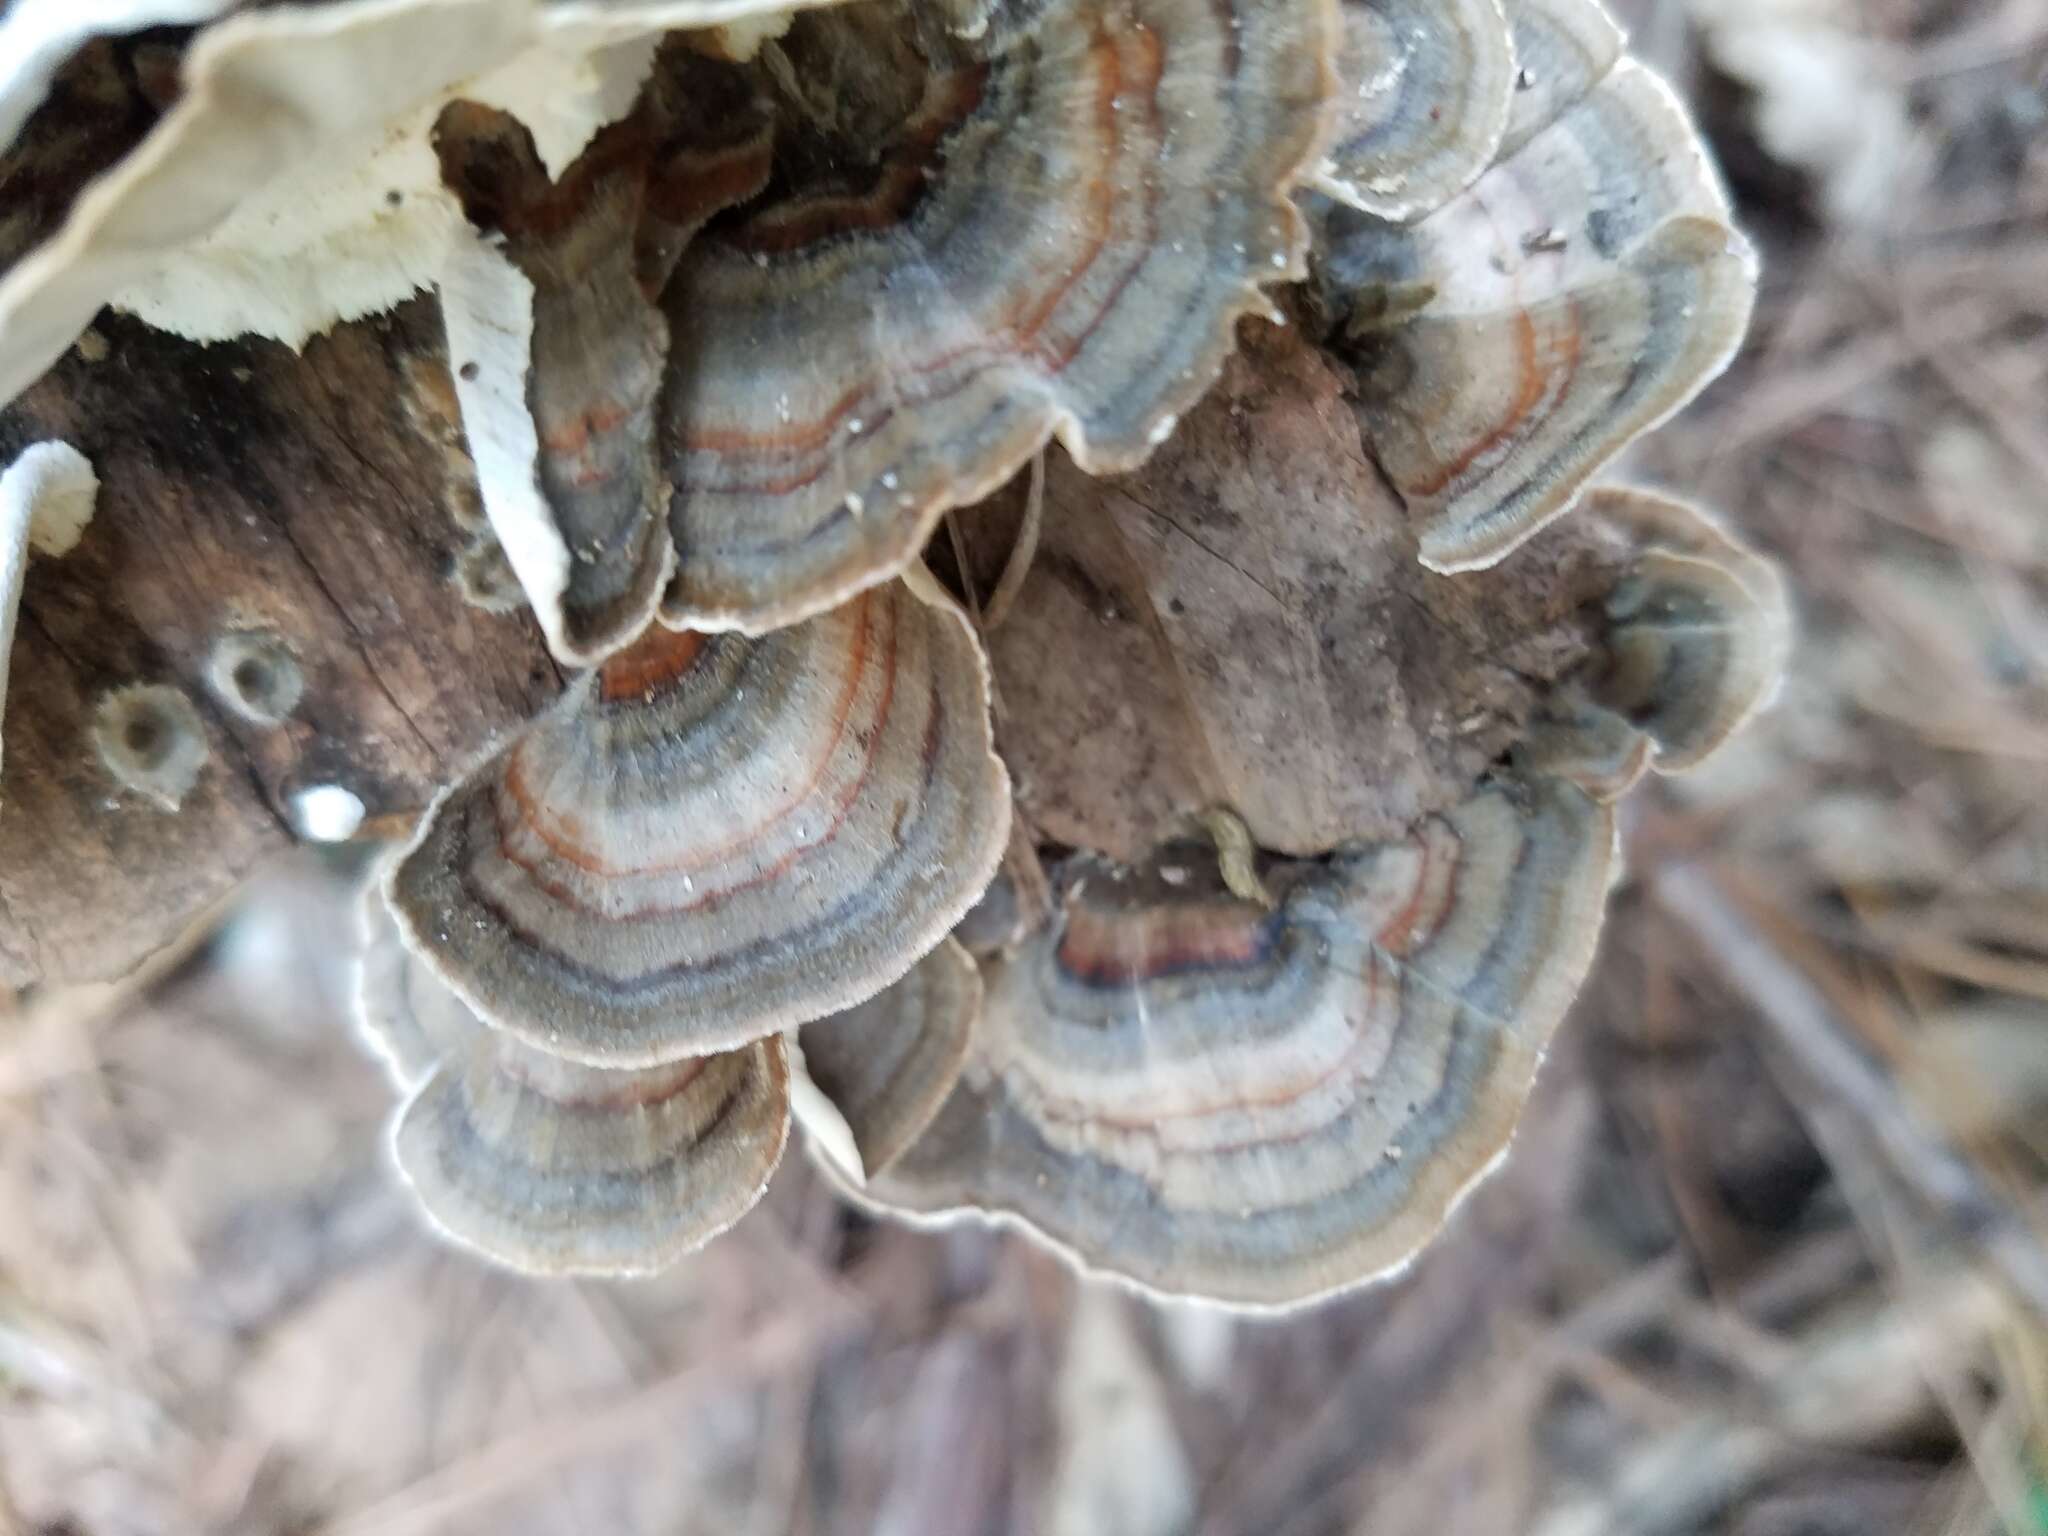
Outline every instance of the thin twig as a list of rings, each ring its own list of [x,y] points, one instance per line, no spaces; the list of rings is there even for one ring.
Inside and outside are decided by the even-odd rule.
[[[968,613],[977,632],[985,632],[984,611],[977,592],[973,574],[973,567],[963,528],[958,513],[948,512],[945,519],[954,556],[959,571],[960,585]]]

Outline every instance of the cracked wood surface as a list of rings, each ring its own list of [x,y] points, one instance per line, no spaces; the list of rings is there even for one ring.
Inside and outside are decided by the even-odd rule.
[[[189,344],[111,314],[0,419],[0,462],[35,440],[61,437],[87,454],[102,480],[97,514],[78,548],[62,559],[35,561],[29,570],[5,714],[6,754],[0,772],[0,982],[69,981],[120,975],[220,897],[263,855],[290,842],[289,802],[303,787],[337,783],[361,797],[370,818],[413,814],[497,731],[526,719],[561,682],[529,617],[492,617],[460,602],[448,576],[467,539],[446,454],[430,430],[442,373],[440,324],[429,300],[416,300],[381,318],[344,326],[296,354],[274,343]],[[89,737],[93,707],[106,690],[136,682],[174,684],[190,698],[206,724],[211,757],[180,811],[167,814],[120,790],[98,763]],[[208,651],[224,630],[266,628],[285,638],[306,672],[305,696],[276,728],[253,725],[219,702],[204,681]]]

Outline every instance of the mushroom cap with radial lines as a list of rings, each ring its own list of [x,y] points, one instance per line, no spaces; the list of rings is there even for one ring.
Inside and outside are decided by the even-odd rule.
[[[1727,533],[1704,512],[1674,499],[1635,487],[1598,487],[1586,495],[1581,515],[1614,529],[1633,554],[1602,606],[1604,620],[1594,658],[1548,697],[1515,759],[1525,768],[1570,778],[1604,800],[1618,798],[1650,768],[1665,774],[1681,774],[1701,765],[1773,698],[1785,671],[1792,643],[1792,621],[1782,580],[1774,566]]]
[[[630,114],[600,130],[571,166],[551,176],[529,131],[507,113],[461,100],[443,108],[432,135],[444,183],[460,197],[470,227],[453,235],[441,280],[441,302],[460,410],[483,507],[558,659],[574,667],[595,664],[646,629],[675,565],[654,419],[670,353],[669,325],[656,300],[676,259],[706,220],[766,186],[773,146],[768,118],[733,72],[670,42],[662,48]]]
[[[1516,56],[1509,22],[1499,0],[1343,0],[1338,125],[1330,154],[1318,171],[1317,184],[1335,198],[1382,218],[1405,221],[1428,213],[1462,190],[1492,162],[1500,147],[1516,92]]]
[[[1261,1308],[1297,1304],[1373,1279],[1405,1264],[1505,1150],[1549,1039],[1590,963],[1615,860],[1613,814],[1561,780],[1506,780],[1397,842],[1342,850],[1327,863],[1271,862],[1262,872],[1278,903],[1272,911],[1228,894],[1211,851],[1181,846],[1129,870],[1081,855],[1061,875],[1066,894],[1056,919],[1011,957],[986,962],[984,1014],[965,1074],[927,1133],[855,1198],[896,1214],[1016,1220],[1083,1264],[1151,1291]]]
[[[871,73],[901,92],[881,142],[837,152],[830,134],[785,105],[785,138],[821,135],[823,174],[790,174],[689,246],[664,297],[675,342],[664,429],[678,570],[663,609],[671,624],[759,631],[821,610],[899,570],[924,543],[940,513],[991,492],[1052,435],[1096,474],[1139,463],[1213,381],[1240,316],[1268,309],[1261,286],[1300,276],[1305,234],[1287,194],[1316,152],[1329,88],[1332,17],[1325,0],[999,0],[978,42],[929,41],[923,58],[904,41],[920,16],[864,6],[802,14],[773,56],[847,74],[818,82],[818,94],[849,120],[863,104],[858,61],[885,47],[901,55]],[[839,167],[873,160],[859,176]]]
[[[647,1069],[609,1070],[569,1063],[481,1027],[469,1043],[445,1057],[398,1114],[392,1134],[397,1164],[433,1225],[462,1244],[507,1267],[534,1274],[637,1275],[661,1270],[725,1230],[756,1204],[781,1158],[791,1116],[787,1047],[779,1037]]]
[[[374,877],[363,890],[356,1022],[407,1098],[392,1127],[395,1157],[424,1214],[437,1229],[496,1262],[532,1274],[643,1275],[664,1268],[734,1222],[756,1202],[780,1158],[792,1109],[792,1083],[782,1039],[763,1040],[730,1052],[639,1070],[591,1069],[521,1045],[483,1024],[403,942]]]
[[[1421,525],[1421,559],[1434,570],[1454,572],[1490,566],[1571,505],[1592,477],[1630,443],[1690,401],[1731,360],[1747,329],[1757,278],[1755,253],[1730,224],[1727,199],[1682,108],[1662,80],[1628,59],[1441,209],[1411,227],[1394,226],[1334,204],[1323,209],[1315,281],[1339,332],[1333,343],[1360,368],[1358,415],[1372,452]]]
[[[985,663],[959,612],[896,582],[810,621],[757,638],[659,630],[570,685],[561,700],[440,795],[386,882],[404,937],[486,1021],[549,1051],[600,1066],[641,1066],[738,1045],[863,1001],[900,976],[943,938],[991,879],[1008,835],[1009,780],[991,747]]]

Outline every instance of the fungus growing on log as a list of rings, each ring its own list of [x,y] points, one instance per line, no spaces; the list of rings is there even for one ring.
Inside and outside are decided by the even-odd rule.
[[[443,104],[459,98],[516,111],[552,172],[569,164],[600,127],[628,112],[661,32],[712,25],[779,7],[759,0],[426,0],[410,4],[352,3],[239,11],[202,28],[182,49],[174,95],[139,140],[62,201],[61,215],[0,273],[0,401],[12,398],[66,349],[103,303],[113,302],[164,329],[203,341],[255,334],[298,345],[340,321],[385,309],[438,279],[443,252],[462,221],[456,201],[441,185],[428,137]],[[27,90],[0,79],[0,99],[29,100]],[[48,50],[27,83],[50,77]],[[145,13],[125,20],[122,30],[160,19]],[[34,137],[33,111],[20,134]]]
[[[926,1213],[963,1209],[1021,1221],[1086,1264],[1156,1291],[1249,1306],[1300,1302],[1398,1268],[1432,1235],[1456,1201],[1503,1154],[1549,1037],[1590,961],[1612,870],[1612,817],[1570,784],[1539,780],[1493,786],[1399,842],[1345,849],[1327,863],[1269,861],[1260,873],[1278,900],[1271,910],[1231,895],[1204,849],[1171,845],[1134,869],[1078,854],[1061,873],[1057,917],[1013,956],[985,964],[987,994],[970,1067],[936,1122],[863,1197],[890,1210]]]
[[[443,314],[467,439],[494,534],[560,659],[587,666],[646,629],[674,561],[660,512],[661,477],[652,442],[652,417],[668,346],[667,322],[641,289],[633,264],[643,169],[621,164],[607,129],[558,187],[551,187],[526,130],[501,113],[478,125],[460,102],[446,111],[437,137],[446,176],[457,158],[474,160],[494,185],[465,199],[477,232],[457,237],[441,286]]]
[[[363,894],[356,1022],[406,1097],[392,1124],[397,1167],[437,1230],[495,1261],[529,1273],[636,1274],[662,1269],[728,1227],[757,1201],[781,1156],[789,1121],[789,1070],[783,1043],[771,1038],[731,1052],[638,1070],[608,1070],[578,1065],[487,1028],[402,942],[375,879]]]
[[[1571,778],[1606,800],[1626,792],[1650,768],[1666,774],[1687,772],[1705,761],[1771,699],[1788,662],[1791,618],[1777,571],[1694,508],[1648,491],[1600,487],[1587,496],[1587,512],[1629,541],[1633,555],[1604,604],[1604,621],[1592,658],[1547,698],[1518,757],[1522,763]]]
[[[526,127],[506,113],[461,100],[445,107],[433,131],[443,182],[460,196],[470,229],[455,236],[440,286],[457,396],[492,528],[559,659],[592,665],[645,630],[675,564],[654,418],[669,356],[669,325],[656,301],[679,254],[705,220],[764,187],[769,171],[765,118],[743,112],[713,123],[704,100],[691,113],[675,98],[692,84],[663,59],[630,115],[603,129],[559,177],[551,178]]]
[[[896,13],[866,5],[801,16],[771,55],[786,62],[767,77],[782,96],[775,183],[683,255],[664,299],[675,341],[664,423],[679,570],[663,609],[669,623],[758,629],[804,617],[892,574],[915,555],[941,511],[987,495],[1054,434],[1093,473],[1139,463],[1214,378],[1239,316],[1266,309],[1261,287],[1299,275],[1304,231],[1286,195],[1315,151],[1328,82],[1329,16],[1316,1],[1056,0],[1034,6],[1003,0],[978,40],[918,54]]]
[[[1252,341],[1180,438],[1134,478],[1107,486],[1053,463],[1047,476],[1040,565],[1023,585],[1012,620],[992,637],[1002,750],[1025,786],[1020,813],[1045,842],[1081,849],[1054,865],[1055,901],[1019,946],[980,957],[987,998],[959,1084],[926,1133],[856,1195],[874,1208],[937,1218],[977,1215],[1024,1226],[1085,1266],[1157,1291],[1258,1308],[1291,1305],[1370,1280],[1407,1261],[1504,1150],[1544,1048],[1591,959],[1612,872],[1613,802],[1651,765],[1670,773],[1698,765],[1771,695],[1783,663],[1789,621],[1774,570],[1699,513],[1652,492],[1608,487],[1497,570],[1449,579],[1422,570],[1398,508],[1370,474],[1346,471],[1347,410],[1331,365],[1293,327]],[[1251,880],[1229,869],[1247,850],[1190,838],[1220,799],[1253,841]],[[1257,499],[1278,496],[1297,513],[1281,528],[1256,520]]]
[[[1494,160],[1509,121],[1517,77],[1517,50],[1501,0],[1346,0],[1341,9],[1344,33],[1339,68],[1339,127],[1317,183],[1333,196],[1382,219],[1406,220],[1434,210],[1466,186]]]
[[[674,559],[663,615],[676,627],[766,629],[812,614],[905,568],[942,510],[985,495],[1051,434],[1103,471],[1135,464],[1212,377],[1239,315],[1264,308],[1260,285],[1299,275],[1303,229],[1287,194],[1317,146],[1332,45],[1326,0],[1266,0],[1218,9],[1181,0],[1008,6],[971,48],[895,0],[799,20],[786,36],[655,52],[661,29],[744,19],[763,3],[560,5],[470,0],[465,4],[335,7],[227,17],[186,46],[178,100],[0,279],[0,400],[42,371],[109,297],[157,325],[203,341],[256,333],[292,343],[438,284],[463,382],[463,415],[498,538],[563,662],[589,665],[637,634]],[[760,137],[708,147],[721,129],[706,105],[771,101]],[[711,240],[692,244],[695,228],[735,201],[747,206]],[[665,489],[672,550],[652,513]],[[687,178],[678,203],[677,164],[719,174]]]
[[[725,1230],[757,1202],[781,1157],[790,1117],[787,1052],[778,1036],[734,1050],[633,1071],[582,1066],[530,1048],[499,1032],[481,1031],[471,1043],[442,1062],[401,1111],[392,1135],[398,1166],[434,1225],[453,1239],[515,1269],[540,1274],[634,1275],[661,1270]]]
[[[537,1047],[601,1066],[637,1066],[739,1045],[866,1000],[936,945],[988,884],[1007,838],[1008,778],[990,747],[985,668],[967,624],[943,598],[929,603],[898,582],[809,621],[757,638],[659,630],[572,684],[556,704],[439,797],[386,882],[404,937],[485,1020]]]
[[[530,1273],[640,1274],[663,1268],[731,1224],[758,1200],[782,1153],[795,1092],[784,1038],[770,1037],[733,1050],[636,1069],[597,1069],[524,1044],[482,1022],[405,943],[374,875],[361,897],[356,1005],[358,1030],[405,1097],[392,1122],[397,1165],[435,1228],[498,1263]],[[853,1010],[805,1026],[814,1072],[829,1084],[850,1125],[849,1173],[883,1168],[928,1124],[958,1077],[982,991],[974,963],[948,940],[901,980]]]
[[[1651,72],[1626,59],[1460,195],[1419,223],[1402,228],[1341,207],[1328,208],[1316,275],[1323,301],[1339,326],[1338,348],[1359,364],[1359,417],[1375,458],[1421,523],[1421,559],[1432,569],[1451,573],[1490,566],[1572,504],[1591,478],[1633,440],[1690,401],[1732,358],[1747,328],[1756,279],[1755,254],[1736,230],[1714,172],[1670,89]]]
[[[318,7],[183,7],[195,27],[124,36],[164,5],[131,7],[105,37],[27,4],[0,27],[36,43],[0,82],[0,168],[23,193],[0,226],[0,450],[72,441],[103,482],[94,537],[21,582],[27,481],[0,481],[22,623],[0,790],[0,979],[59,981],[126,970],[285,841],[410,834],[368,896],[359,1021],[408,1096],[393,1129],[399,1165],[436,1227],[529,1272],[637,1273],[672,1262],[745,1212],[775,1168],[794,1113],[878,1209],[1018,1221],[1081,1261],[1150,1288],[1256,1307],[1295,1304],[1397,1268],[1503,1152],[1545,1046],[1591,959],[1614,863],[1615,801],[1643,775],[1699,763],[1768,697],[1787,647],[1786,601],[1769,566],[1683,501],[1593,481],[1623,448],[1714,377],[1746,326],[1755,266],[1685,117],[1593,0],[1345,0],[1292,0],[863,0],[784,13],[755,0],[340,0]],[[968,511],[1030,459],[1033,479]]]

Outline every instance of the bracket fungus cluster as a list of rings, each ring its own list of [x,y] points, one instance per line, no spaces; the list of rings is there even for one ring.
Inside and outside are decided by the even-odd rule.
[[[642,1274],[708,1241],[758,1200],[796,1122],[852,1199],[915,1220],[1005,1220],[1138,1287],[1255,1308],[1297,1304],[1398,1268],[1505,1150],[1549,1039],[1591,961],[1617,863],[1617,802],[1642,776],[1700,763],[1772,693],[1789,632],[1776,572],[1703,512],[1601,475],[1725,366],[1746,328],[1756,266],[1685,115],[1593,0],[346,0],[314,5],[139,4],[88,27],[25,0],[0,22],[0,451],[33,447],[0,485],[15,685],[0,795],[0,965],[11,980],[60,980],[133,963],[333,794],[390,848],[365,893],[358,1016],[400,1091],[393,1156],[434,1226],[494,1260],[538,1273]],[[25,570],[30,528],[90,457],[104,503],[74,557]],[[118,863],[128,894],[111,948],[86,943],[91,875]]]

